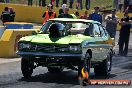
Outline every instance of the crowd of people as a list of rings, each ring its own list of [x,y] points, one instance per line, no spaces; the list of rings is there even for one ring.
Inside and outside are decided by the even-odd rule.
[[[0,0],[1,3],[10,3],[10,0]]]
[[[114,0],[113,3],[113,8],[117,9],[115,10],[125,11],[127,9],[130,11],[128,12],[132,12],[132,0]]]
[[[59,7],[61,3],[61,5],[64,4],[68,4],[69,2],[69,8],[73,8],[73,3],[74,5],[75,0],[68,0],[70,1],[66,0],[62,0],[62,2],[59,1],[61,0],[50,0],[50,4],[52,5],[52,9],[55,2],[57,4],[54,6]],[[83,9],[83,0],[76,0],[76,9]],[[85,0],[85,9],[88,9],[86,10],[90,9],[90,0]],[[39,6],[41,6],[45,7],[47,3],[46,4],[46,0],[39,0]],[[32,5],[31,6],[33,5],[33,0],[28,0],[28,5]]]
[[[63,4],[69,4],[69,8],[73,8],[73,4],[76,3],[76,9],[83,9],[83,4],[85,1],[85,9],[88,10],[90,9],[91,3],[92,1],[96,1],[94,0],[61,0],[63,1],[59,0],[50,0],[50,3],[53,7],[54,5],[54,1],[56,4],[55,6],[58,7],[62,5]],[[123,11],[127,9],[131,12],[132,12],[132,0],[113,0],[113,6],[112,4],[113,8],[115,8],[118,12],[118,10]],[[47,3],[46,4],[46,0],[39,0],[39,6],[41,6],[45,7]],[[34,0],[28,0],[28,5],[31,5],[32,7],[33,1]]]

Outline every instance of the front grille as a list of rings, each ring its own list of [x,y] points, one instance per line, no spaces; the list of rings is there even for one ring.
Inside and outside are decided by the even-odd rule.
[[[57,45],[51,44],[53,45],[49,44],[32,44],[32,48],[29,50],[34,51],[40,51],[53,52],[64,52],[68,51],[68,45]]]

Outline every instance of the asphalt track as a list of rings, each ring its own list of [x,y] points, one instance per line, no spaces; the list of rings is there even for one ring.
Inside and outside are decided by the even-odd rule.
[[[98,85],[91,85],[84,87],[78,85],[77,78],[77,72],[69,69],[63,69],[65,70],[61,73],[55,73],[53,74],[48,72],[47,68],[41,67],[39,67],[34,70],[33,77],[29,80],[25,80],[22,75],[20,68],[20,58],[10,59],[4,59],[0,58],[0,88],[132,88],[132,85],[129,86],[125,85],[124,86],[118,85]],[[118,44],[117,46],[118,36],[119,35],[117,32],[116,40],[116,44],[115,51],[116,53],[114,57],[113,58],[113,67],[111,72],[109,76],[107,77],[95,76],[92,68],[91,71],[90,78],[93,79],[127,79],[132,81],[132,32],[131,34],[129,46],[129,52],[127,57],[117,55],[118,53]]]

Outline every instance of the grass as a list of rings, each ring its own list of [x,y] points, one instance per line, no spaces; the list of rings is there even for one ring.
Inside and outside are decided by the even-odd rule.
[[[95,6],[103,7],[112,5],[113,0],[91,0],[91,8],[93,8]],[[27,4],[28,2],[28,0],[10,0],[11,3],[23,4]],[[33,4],[35,5],[39,3],[39,0],[33,0]],[[82,0],[83,2],[83,8],[85,8],[85,1],[87,0]],[[76,0],[74,0],[74,4],[73,6],[75,9],[76,4]],[[49,4],[50,2],[50,0],[46,0],[46,3]],[[62,0],[60,0],[60,7],[62,3]],[[69,0],[68,0],[67,4],[69,5]],[[55,6],[55,3],[54,4]]]

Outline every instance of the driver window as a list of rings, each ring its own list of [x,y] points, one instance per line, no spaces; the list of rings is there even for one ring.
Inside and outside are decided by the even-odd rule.
[[[94,29],[93,33],[94,31],[94,36],[97,37],[101,37],[100,30],[99,31],[99,26],[96,24],[94,24],[94,26],[93,31]]]

